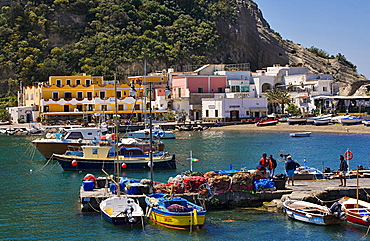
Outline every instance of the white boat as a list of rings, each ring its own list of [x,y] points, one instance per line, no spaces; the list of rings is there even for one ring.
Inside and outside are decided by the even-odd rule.
[[[360,200],[353,198],[344,197],[340,202],[342,205],[342,209],[344,212],[346,217],[346,221],[354,224],[363,226],[368,227],[370,226],[370,203]]]
[[[288,200],[283,203],[287,216],[293,219],[298,220],[304,222],[320,225],[329,225],[340,224],[342,221],[338,215],[334,215],[332,210],[325,206],[319,205],[312,203],[304,201],[294,200]]]
[[[296,133],[290,133],[290,136],[293,137],[309,137],[311,134],[311,132],[298,132]]]
[[[114,196],[103,200],[100,204],[100,208],[103,219],[110,223],[114,225],[135,225],[143,223],[143,218],[144,214],[142,209],[136,200],[133,199],[126,196]]]
[[[363,121],[365,117],[361,116],[349,116],[351,117],[342,118],[340,121],[341,124],[344,125],[350,125],[363,123],[361,122]]]
[[[307,119],[302,117],[290,117],[289,119],[288,117],[288,121],[287,119],[289,125],[300,124],[307,124]]]
[[[328,125],[330,123],[330,119],[326,119],[322,118],[324,119],[316,119],[313,121],[314,125],[318,126],[319,125]]]
[[[100,136],[108,130],[100,128],[93,127],[89,128],[78,128],[68,129],[66,135],[64,136],[61,134],[56,134],[56,138],[52,139],[43,138],[41,139],[33,140],[32,143],[45,158],[48,159],[54,154],[52,153],[60,154],[64,154],[67,150],[69,146],[76,146],[76,147],[84,145],[91,144],[93,140],[98,140]]]
[[[323,177],[323,173],[319,170],[315,168],[306,166],[301,166],[297,168],[296,167],[295,173],[295,177],[294,175],[295,180],[309,180],[322,179]]]
[[[159,125],[154,125],[152,128],[152,138],[167,139],[174,139],[176,138],[174,132],[170,130],[165,130],[167,131],[162,130]],[[150,129],[148,128],[145,129],[136,131],[128,132],[126,134],[127,137],[130,138],[146,139],[150,139]]]

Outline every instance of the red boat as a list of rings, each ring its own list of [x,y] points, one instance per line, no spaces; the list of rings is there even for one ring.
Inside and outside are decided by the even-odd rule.
[[[261,120],[261,121],[256,123],[256,126],[263,126],[276,125],[278,122],[278,120]]]
[[[350,198],[344,197],[341,202],[342,206],[342,210],[344,211],[346,218],[346,220],[350,223],[351,223],[363,226],[368,227],[370,226],[370,203],[360,200],[354,198]]]

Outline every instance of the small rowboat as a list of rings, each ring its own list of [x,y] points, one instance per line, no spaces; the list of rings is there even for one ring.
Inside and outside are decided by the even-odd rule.
[[[334,215],[331,210],[327,207],[304,201],[292,200],[288,200],[283,203],[286,213],[290,218],[304,222],[320,225],[329,225],[340,224],[342,221],[338,215]]]
[[[311,134],[311,132],[299,132],[297,133],[291,133],[290,136],[293,137],[309,137]]]
[[[100,203],[100,207],[102,214],[103,219],[110,223],[114,225],[135,225],[140,224],[144,221],[142,219],[144,215],[143,211],[138,202],[133,199],[126,196],[120,196],[122,197],[115,196],[104,200]]]
[[[147,216],[154,222],[160,225],[168,228],[177,229],[184,229],[182,230],[190,229],[199,228],[204,225],[206,211],[202,207],[190,202],[183,198],[179,197],[167,196],[163,194],[158,193],[147,196],[145,200],[148,208]]]
[[[353,198],[349,198],[345,197],[340,201],[342,205],[342,210],[344,211],[346,218],[347,222],[363,226],[368,227],[370,226],[370,203],[360,200]]]

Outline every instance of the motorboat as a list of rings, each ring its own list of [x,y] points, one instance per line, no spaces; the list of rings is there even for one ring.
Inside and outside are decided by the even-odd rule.
[[[296,220],[313,224],[322,225],[333,225],[342,223],[342,220],[340,218],[340,208],[337,213],[334,212],[338,210],[329,209],[325,206],[315,204],[310,202],[295,200],[287,200],[283,202],[284,209],[288,217]]]
[[[168,130],[164,131],[159,125],[154,125],[152,128],[152,138],[163,139],[174,139],[176,138],[174,132],[170,130]],[[140,130],[137,131],[127,132],[126,135],[128,138],[149,139],[150,139],[150,129],[148,128]]]
[[[204,225],[206,212],[202,207],[191,202],[183,198],[179,197],[175,197],[172,195],[167,195],[159,193],[155,193],[144,198],[148,208],[147,216],[154,222],[160,225],[168,228],[177,229],[193,229],[200,228]]]
[[[104,200],[100,204],[100,208],[103,219],[109,223],[117,226],[120,225],[137,225],[143,223],[144,213],[138,202],[134,199],[125,195],[126,196],[116,196],[110,197]]]
[[[295,180],[308,180],[323,179],[323,172],[315,168],[306,166],[301,166],[297,168],[296,167],[295,173],[295,177],[294,175]]]
[[[295,133],[290,133],[290,136],[293,137],[309,137],[311,134],[311,132],[297,132]]]

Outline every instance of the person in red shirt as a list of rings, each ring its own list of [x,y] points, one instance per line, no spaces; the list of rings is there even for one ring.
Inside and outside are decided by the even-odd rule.
[[[267,154],[265,153],[263,153],[261,160],[260,158],[260,162],[259,164],[263,166],[267,169],[268,169],[269,165],[269,161],[267,157]]]

